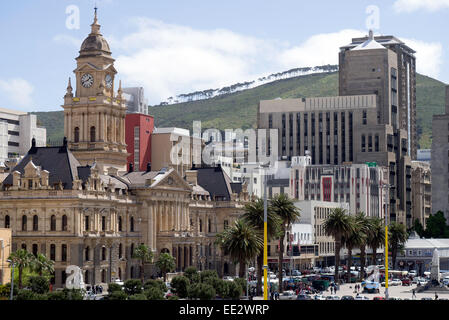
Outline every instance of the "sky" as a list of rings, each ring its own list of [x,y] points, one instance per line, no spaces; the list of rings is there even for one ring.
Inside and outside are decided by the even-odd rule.
[[[199,90],[214,89],[240,82],[254,80],[261,76],[296,68],[338,63],[339,47],[350,43],[352,37],[365,36],[371,28],[375,34],[394,35],[416,51],[418,72],[449,83],[449,38],[447,34],[449,15],[449,0],[346,0],[342,1],[262,0],[229,0],[225,1],[207,0],[95,0],[22,0],[18,1],[2,1],[0,8],[0,34],[2,46],[0,53],[0,107],[25,111],[60,111],[69,77],[73,77],[80,45],[90,32],[90,25],[93,21],[94,7],[98,6],[98,20],[101,25],[101,32],[109,43],[118,73],[115,81],[122,80],[123,87],[142,86],[150,104],[158,104],[172,96]]]

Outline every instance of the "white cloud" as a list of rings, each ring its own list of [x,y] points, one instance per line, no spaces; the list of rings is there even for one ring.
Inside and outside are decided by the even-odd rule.
[[[118,76],[123,80],[122,86],[143,86],[150,103],[154,104],[165,101],[168,97],[200,90],[221,88],[238,82],[255,80],[259,77],[293,68],[332,64],[338,64],[338,53],[340,47],[350,43],[352,38],[364,36],[368,33],[363,30],[346,29],[336,32],[312,35],[300,44],[292,44],[276,40],[256,38],[236,33],[226,29],[200,30],[144,18],[136,18],[131,20],[136,31],[119,38],[105,34],[116,59],[116,67],[119,72]],[[438,76],[442,60],[442,45],[438,43],[429,43],[413,39],[401,39],[408,45],[417,51],[417,64],[418,72],[434,77]],[[81,41],[70,36],[59,35],[54,37],[55,41],[80,47]]]
[[[27,110],[33,107],[33,102],[32,95],[34,88],[29,82],[23,79],[19,78],[15,78],[11,79],[6,80],[0,79],[0,92],[2,96],[9,100],[13,107]]]
[[[406,12],[408,13],[423,9],[432,12],[442,9],[449,8],[449,0],[396,0],[393,6],[394,6],[395,11],[400,13],[402,12]]]

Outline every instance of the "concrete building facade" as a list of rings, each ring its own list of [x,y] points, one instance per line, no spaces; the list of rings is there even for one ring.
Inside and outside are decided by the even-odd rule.
[[[12,235],[11,230],[7,225],[4,229],[4,226],[0,226],[0,285],[3,285],[7,283],[10,283],[11,279],[11,270],[10,265],[7,261],[12,251]]]
[[[427,219],[429,218],[432,213],[432,174],[429,162],[417,161],[412,161],[412,217],[413,223],[417,218],[421,224],[425,227]]]

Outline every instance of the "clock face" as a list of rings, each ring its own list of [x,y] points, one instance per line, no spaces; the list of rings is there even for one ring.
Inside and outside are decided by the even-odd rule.
[[[82,76],[81,81],[82,86],[86,88],[90,88],[93,84],[94,80],[93,76],[90,74],[87,73]]]
[[[113,80],[110,74],[107,74],[105,77],[106,88],[107,87],[109,89],[111,89],[113,84]]]

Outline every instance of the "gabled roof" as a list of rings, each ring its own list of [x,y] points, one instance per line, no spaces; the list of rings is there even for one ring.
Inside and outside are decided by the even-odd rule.
[[[233,192],[237,191],[238,187],[237,186],[238,183],[231,183],[230,179],[220,166],[216,167],[198,168],[194,168],[191,170],[196,170],[198,173],[197,179],[199,185],[209,192],[212,199],[222,200],[226,201],[230,200]]]
[[[41,170],[47,170],[49,173],[49,185],[52,186],[57,183],[62,182],[64,189],[71,189],[73,180],[78,179],[78,167],[81,165],[66,146],[61,146],[59,147],[32,147],[25,156],[11,172],[17,171],[23,174],[25,166],[31,161],[37,166],[41,167]],[[13,185],[13,177],[10,173],[3,182],[3,185]]]

